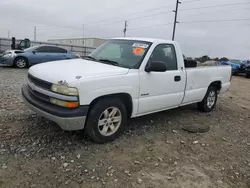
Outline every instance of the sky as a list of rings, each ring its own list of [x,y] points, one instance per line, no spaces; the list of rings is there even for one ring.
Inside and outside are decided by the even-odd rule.
[[[34,28],[36,25],[36,37],[37,41],[46,41],[49,39],[70,38],[91,37],[105,38],[119,37],[123,36],[124,22],[127,19],[127,31],[126,35],[129,37],[140,37],[161,38],[171,40],[173,31],[174,11],[176,4],[176,0],[90,0],[6,0],[0,0],[0,37],[8,37],[8,32],[10,37],[34,39]],[[196,57],[206,55],[213,57],[225,57],[237,59],[250,59],[250,0],[182,0],[179,6],[178,17],[178,23],[176,27],[175,41],[179,42],[184,54],[189,57]]]

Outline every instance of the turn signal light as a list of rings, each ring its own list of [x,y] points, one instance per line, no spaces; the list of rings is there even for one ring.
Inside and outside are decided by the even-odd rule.
[[[53,98],[51,98],[50,101],[52,104],[56,104],[55,105],[64,107],[69,108],[75,108],[79,106],[79,103],[77,102],[69,102],[60,100]]]
[[[78,107],[78,102],[65,102],[65,106],[68,108],[74,108]]]

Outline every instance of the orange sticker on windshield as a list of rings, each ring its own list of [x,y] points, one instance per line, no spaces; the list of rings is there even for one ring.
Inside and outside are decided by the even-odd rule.
[[[136,55],[139,55],[143,53],[144,51],[144,49],[142,48],[137,47],[135,48],[134,48],[132,53]]]

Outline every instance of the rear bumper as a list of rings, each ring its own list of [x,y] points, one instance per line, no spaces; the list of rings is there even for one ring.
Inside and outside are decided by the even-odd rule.
[[[50,104],[36,99],[30,95],[28,87],[28,85],[24,85],[22,88],[22,96],[24,101],[30,109],[34,111],[38,114],[58,124],[62,129],[67,130],[80,130],[84,128],[85,123],[88,111],[89,106],[81,106],[75,109],[69,109]]]

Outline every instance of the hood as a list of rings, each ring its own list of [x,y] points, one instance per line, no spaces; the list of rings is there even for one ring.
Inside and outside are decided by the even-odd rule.
[[[8,50],[4,51],[1,55],[0,53],[0,57],[2,55],[3,56],[7,54],[18,55],[16,54],[23,53],[23,51],[21,50]]]
[[[66,60],[49,62],[40,64],[33,66],[29,69],[29,74],[33,75],[33,76],[45,81],[53,83],[57,83],[61,81],[65,81],[69,83],[82,80],[82,79],[91,78],[95,78],[108,76],[119,75],[123,75],[128,73],[129,69],[101,63],[93,61],[80,59],[72,59],[70,60]]]
[[[9,53],[12,53],[10,54],[14,53],[14,50],[7,50],[2,53],[0,55],[3,56]]]

